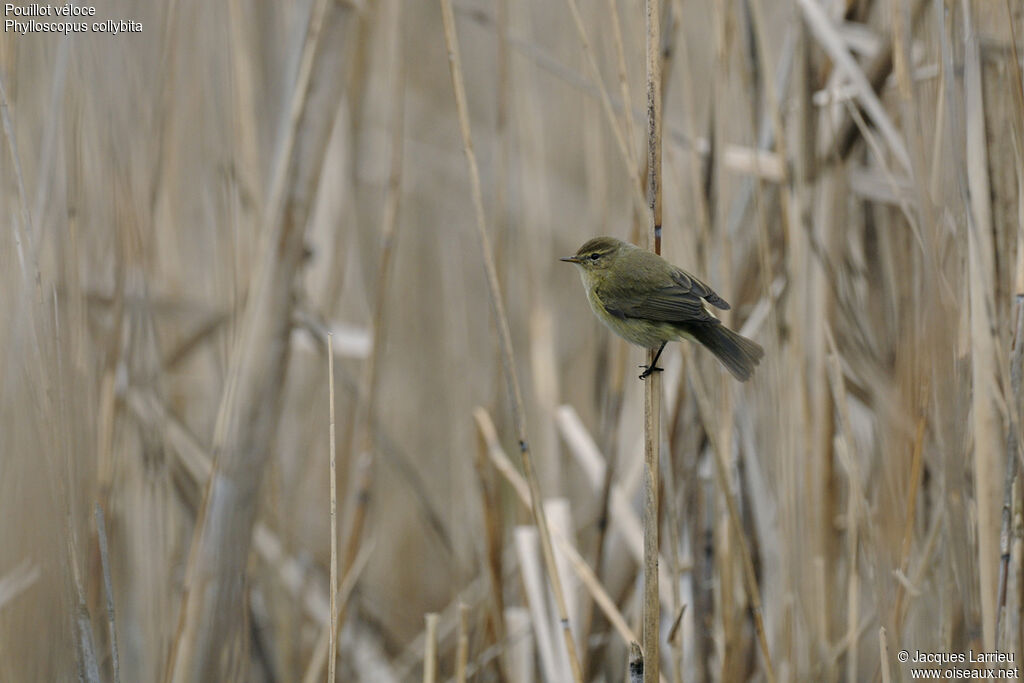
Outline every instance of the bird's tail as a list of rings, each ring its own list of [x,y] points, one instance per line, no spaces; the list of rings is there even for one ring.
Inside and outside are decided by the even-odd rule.
[[[697,324],[689,327],[687,331],[699,342],[711,351],[736,378],[741,381],[747,381],[751,376],[755,367],[764,355],[763,348],[755,342],[729,329],[724,324]]]

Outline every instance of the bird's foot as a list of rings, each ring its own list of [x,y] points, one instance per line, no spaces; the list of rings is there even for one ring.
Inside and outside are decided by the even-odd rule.
[[[639,365],[640,368],[644,369],[644,372],[639,375],[639,379],[643,380],[651,375],[656,372],[661,372],[665,369],[663,368],[655,366]]]

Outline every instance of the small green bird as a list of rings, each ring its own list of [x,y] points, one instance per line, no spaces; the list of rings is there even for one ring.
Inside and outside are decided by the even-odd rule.
[[[711,351],[739,381],[748,381],[764,353],[761,346],[724,326],[713,314],[707,304],[724,311],[731,307],[705,283],[652,252],[607,236],[593,238],[581,246],[574,256],[560,258],[577,266],[592,309],[598,318],[614,332],[631,343],[650,349],[658,349],[650,368],[645,365],[641,380],[662,369],[655,366],[667,342],[686,338],[698,342]]]

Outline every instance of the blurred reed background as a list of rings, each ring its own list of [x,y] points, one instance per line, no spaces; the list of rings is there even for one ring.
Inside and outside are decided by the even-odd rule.
[[[439,4],[420,0],[335,0],[138,3],[111,0],[96,18],[141,21],[142,34],[57,36],[4,34],[0,40],[0,260],[0,681],[323,680],[330,632],[329,410],[326,329],[335,349],[339,636],[338,681],[570,680],[522,481],[458,123]],[[665,353],[661,514],[662,674],[670,682],[770,680],[791,681],[906,680],[896,651],[1020,651],[1024,542],[1018,439],[1024,280],[1024,99],[1020,90],[1024,7],[1016,0],[663,0],[665,257],[704,277],[734,306],[725,319],[767,349],[754,380],[740,386],[703,350],[675,344]],[[640,618],[642,391],[636,367],[644,358],[594,321],[572,268],[556,260],[599,233],[642,241],[646,146],[644,4],[638,0],[457,0],[455,17],[489,233],[508,314],[529,435],[586,680],[621,681]],[[742,549],[751,555],[771,659],[759,652]],[[723,490],[736,497],[742,535],[730,521]]]

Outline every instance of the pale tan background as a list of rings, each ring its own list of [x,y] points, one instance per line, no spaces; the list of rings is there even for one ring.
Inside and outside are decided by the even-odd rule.
[[[905,169],[875,126],[846,153],[825,147],[820,163],[806,163],[858,101],[827,105],[828,92],[849,95],[799,2],[763,1],[767,54],[757,52],[751,1],[671,1],[664,149],[665,256],[706,279],[734,306],[727,319],[765,346],[766,357],[751,383],[739,385],[704,351],[666,353],[666,402],[665,537],[676,533],[683,605],[681,673],[667,644],[663,670],[670,680],[765,680],[736,548],[711,464],[711,432],[725,452],[756,567],[774,669],[779,680],[878,680],[881,662],[897,680],[908,675],[895,651],[995,649],[1000,520],[1009,437],[1020,403],[1010,381],[1015,293],[1022,292],[1022,107],[1016,98],[1008,7],[1020,42],[1024,15],[1016,1],[856,0],[820,3],[866,71],[879,50],[909,57],[879,92],[911,164]],[[309,3],[179,1],[97,5],[97,18],[139,20],[141,35],[0,36],[0,80],[6,93],[0,149],[0,618],[0,681],[71,680],[84,667],[78,605],[81,594],[103,681],[112,676],[94,503],[106,510],[122,681],[159,680],[175,637],[189,543],[202,490],[182,482],[179,443],[154,411],[167,411],[207,452],[259,255],[261,223],[309,14]],[[343,90],[305,234],[309,252],[296,283],[295,311],[326,320],[337,332],[339,463],[339,526],[344,535],[352,517],[362,378],[379,284],[388,280],[379,350],[373,483],[362,544],[370,549],[343,630],[339,680],[419,680],[423,615],[463,598],[471,605],[470,661],[488,655],[487,595],[467,588],[483,570],[484,534],[472,408],[488,409],[510,454],[514,449],[437,2],[368,0],[329,5],[342,19],[344,40],[332,45]],[[545,494],[569,498],[579,549],[593,565],[599,500],[558,428],[556,409],[571,405],[606,455],[616,448],[621,481],[634,483],[641,450],[641,351],[626,348],[592,319],[573,269],[557,260],[597,233],[629,238],[635,222],[629,185],[641,170],[623,160],[566,0],[508,2],[507,52],[498,49],[498,0],[456,3],[456,18],[489,229],[504,289],[532,443]],[[307,329],[296,329],[259,510],[288,561],[250,560],[244,680],[302,680],[321,629],[291,590],[326,593],[329,550],[327,360]],[[642,165],[645,154],[643,4],[637,0],[580,1],[584,26],[620,127],[625,125],[610,6],[620,14],[632,120],[628,141]],[[613,534],[598,572],[619,609],[638,626],[637,567]],[[762,178],[735,158],[773,124],[766,89],[778,85],[780,59],[787,86],[777,108],[787,146]],[[397,111],[405,112],[392,268],[378,273]],[[1016,494],[1003,648],[1020,653],[1020,500]],[[627,649],[602,620],[589,646],[592,680],[622,680]],[[525,605],[510,530],[529,517],[504,487],[505,603]],[[691,373],[710,394],[713,415],[698,412]],[[451,675],[455,639],[441,640],[442,675]],[[621,416],[609,407],[619,377],[624,388]],[[477,680],[497,679],[491,659]]]

